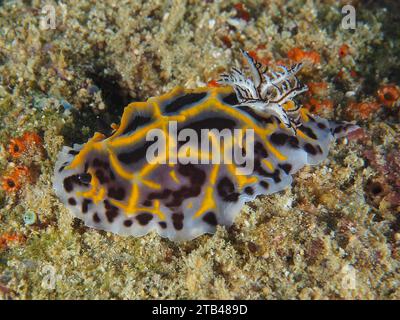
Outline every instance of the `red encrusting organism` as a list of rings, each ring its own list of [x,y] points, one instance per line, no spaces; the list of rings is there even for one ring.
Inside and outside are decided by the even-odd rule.
[[[222,35],[220,38],[223,43],[227,48],[231,48],[232,46],[232,42],[229,36],[227,35]]]
[[[323,96],[327,93],[328,87],[328,83],[324,82],[308,82],[307,85],[309,89],[307,93],[309,95]]]
[[[289,59],[290,59],[296,62],[308,61],[313,64],[319,64],[320,62],[320,55],[315,51],[305,51],[301,49],[296,47],[288,51],[287,55]]]
[[[20,138],[11,138],[7,149],[10,155],[14,159],[19,159],[24,156],[26,157],[30,157],[34,155],[43,151],[42,140],[40,136],[36,133],[32,132],[25,132]],[[33,177],[34,175],[32,169],[24,165],[17,165],[8,172],[3,175],[0,180],[0,186],[5,192],[13,194],[20,190],[24,184],[28,184],[33,182]]]
[[[261,46],[258,46],[256,50],[254,50],[248,51],[248,54],[254,59],[258,61],[264,65],[269,65],[270,61],[269,57],[263,56],[260,57],[258,53],[258,50],[265,49]]]
[[[235,8],[237,12],[237,16],[241,19],[246,20],[244,21],[249,21],[250,19],[250,15],[246,8],[245,7],[243,3],[238,3],[234,5],[234,9]]]
[[[7,175],[2,177],[1,186],[3,190],[9,193],[14,193],[19,190],[20,190],[24,183],[30,183],[32,179],[31,178],[31,173],[28,167],[24,166],[17,166]]]
[[[20,243],[24,241],[25,239],[25,237],[23,235],[15,233],[5,233],[0,236],[0,249],[6,249],[12,243]]]
[[[10,142],[8,146],[8,151],[13,158],[17,158],[21,157],[24,153],[28,152],[33,149],[42,148],[42,141],[41,137],[37,134],[33,132],[25,132],[22,137],[18,138],[14,138],[10,140]]]
[[[329,110],[333,109],[333,103],[332,101],[328,99],[322,100],[316,99],[312,97],[305,103],[304,107],[308,109],[311,112],[319,113],[324,110]]]
[[[380,87],[377,93],[379,101],[388,107],[393,107],[394,105],[400,101],[400,91],[398,86],[391,84],[390,84]]]
[[[375,101],[370,101],[372,102],[363,101],[365,102],[351,102],[348,106],[348,112],[353,114],[355,111],[360,119],[368,119],[372,114],[372,113],[376,111],[380,108],[380,104]]]
[[[207,84],[208,87],[220,87],[220,86],[217,81],[218,80],[212,79],[214,80],[210,80]]]
[[[350,48],[347,44],[343,44],[339,49],[338,53],[340,58],[344,58],[346,56],[350,53]]]
[[[15,158],[19,158],[26,150],[26,146],[20,137],[15,139],[11,139],[10,142],[10,144],[8,146],[8,152]]]

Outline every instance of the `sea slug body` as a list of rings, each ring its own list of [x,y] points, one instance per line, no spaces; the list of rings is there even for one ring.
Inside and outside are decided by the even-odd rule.
[[[327,157],[330,143],[336,138],[344,136],[359,127],[350,123],[330,121],[311,114],[292,100],[295,96],[307,90],[295,76],[302,64],[287,68],[280,66],[278,71],[270,72],[244,51],[253,79],[246,78],[242,71],[234,69],[230,75],[222,75],[219,83],[226,86],[189,90],[178,87],[166,94],[140,102],[131,103],[125,109],[119,126],[109,138],[98,132],[85,144],[62,148],[56,163],[53,182],[56,194],[75,216],[83,220],[87,226],[123,235],[143,236],[152,230],[172,240],[189,240],[205,233],[214,233],[217,225],[230,226],[245,203],[262,194],[271,194],[282,190],[291,184],[293,174],[307,164],[317,165]],[[252,167],[250,174],[240,174],[241,164],[234,162],[204,162],[194,163],[186,160],[193,157],[210,159],[210,155],[195,150],[193,141],[178,139],[189,128],[198,133],[205,129],[222,131],[247,130],[254,132],[251,149],[237,141],[243,153],[251,155]],[[155,141],[147,140],[150,130],[166,133],[168,146],[164,155],[170,161],[174,157],[179,160],[162,163],[149,162],[147,156]],[[176,123],[176,135],[170,134],[171,123]]]

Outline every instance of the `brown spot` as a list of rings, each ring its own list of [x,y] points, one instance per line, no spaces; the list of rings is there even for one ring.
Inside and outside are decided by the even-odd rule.
[[[67,153],[71,155],[75,155],[79,154],[79,151],[73,150],[71,150]]]
[[[162,221],[160,221],[159,224],[162,229],[166,229],[167,225],[166,222]]]
[[[205,98],[207,94],[206,92],[201,92],[199,93],[189,93],[179,97],[172,101],[168,103],[169,104],[165,106],[165,113],[169,114],[178,112],[186,107],[198,102]]]
[[[239,102],[235,93],[231,93],[222,98],[222,102],[225,104],[230,105],[238,105],[239,103]]]
[[[120,135],[122,135],[133,132],[140,127],[142,127],[152,121],[152,119],[151,117],[143,116],[136,115],[130,122]]]
[[[198,134],[199,140],[201,136],[201,130],[204,129],[216,129],[220,131],[224,129],[230,129],[230,130],[234,129],[237,125],[236,119],[232,119],[227,117],[228,116],[223,116],[215,114],[215,115],[204,118],[205,119],[195,121],[190,123],[186,126],[183,127],[178,131],[188,128],[195,130]],[[178,133],[179,136],[179,131]]]
[[[172,192],[173,191],[167,188],[159,192],[153,192],[148,195],[148,200],[145,201],[147,201],[155,199],[165,199],[169,197]],[[151,201],[150,204],[151,206]]]
[[[101,221],[100,217],[99,217],[97,212],[96,211],[93,215],[93,220],[95,223],[99,223]]]
[[[78,177],[81,182],[85,184],[89,184],[91,182],[91,178],[92,178],[91,174],[87,173],[82,173],[84,174],[79,174]]]
[[[63,186],[65,190],[65,191],[69,193],[69,192],[73,191],[73,183],[71,179],[69,178],[71,177],[66,177],[68,178],[65,178],[63,182]]]
[[[298,129],[305,133],[308,136],[313,139],[317,139],[317,137],[312,129],[303,125],[301,125]]]
[[[109,169],[109,163],[106,161],[104,161],[103,164],[102,163],[104,169]]]
[[[105,200],[103,201],[105,209],[111,209],[113,207],[108,200]]]
[[[79,175],[72,175],[70,176],[65,178],[63,182],[64,190],[65,188],[66,192],[69,192],[73,191],[74,185],[74,184],[88,186],[85,184],[79,179]]]
[[[253,195],[254,191],[252,187],[249,186],[245,188],[244,191],[245,193],[249,195]]]
[[[341,125],[337,126],[334,130],[333,133],[336,134],[342,131],[343,130],[343,126]]]
[[[206,177],[206,175],[204,171],[198,168],[192,164],[187,164],[185,165],[179,165],[178,169],[178,173],[189,178],[192,185],[203,185],[205,181]]]
[[[92,200],[88,199],[84,199],[82,203],[82,213],[87,213],[88,211],[88,207],[91,202],[92,204]]]
[[[133,221],[131,220],[125,220],[123,223],[125,227],[130,227],[133,223]]]
[[[68,203],[73,206],[75,206],[77,203],[75,199],[75,198],[72,197],[68,199]]]
[[[107,219],[111,224],[118,215],[118,211],[109,210],[105,212]]]
[[[115,188],[111,187],[108,191],[108,197],[118,200],[122,201],[125,197],[125,189],[121,187]]]
[[[236,108],[247,114],[255,120],[264,125],[268,124],[269,123],[273,123],[273,118],[270,116],[263,116],[254,111],[254,109],[248,106],[244,105],[245,106],[240,106]],[[234,95],[236,99],[236,94],[234,94]],[[237,102],[236,105],[238,104]]]
[[[93,166],[96,167],[101,167],[102,165],[102,161],[97,158],[96,157],[93,161]]]
[[[100,183],[103,184],[107,183],[110,180],[104,175],[104,171],[99,169],[97,170],[96,170],[95,174]]]
[[[183,228],[183,224],[184,216],[182,213],[174,213],[171,218],[172,218],[173,225],[176,230],[181,230]]]
[[[259,161],[256,161],[254,165],[255,167],[255,171],[261,175],[265,177],[267,177],[271,178],[277,183],[281,182],[280,174],[280,170],[278,169],[277,169],[272,173],[270,173],[263,169]]]
[[[217,219],[215,213],[210,211],[205,214],[202,219],[207,223],[212,226],[216,226],[218,224]]]
[[[272,143],[279,146],[283,146],[285,144],[289,137],[287,134],[283,133],[273,133],[270,138]]]
[[[308,153],[312,155],[316,155],[317,153],[317,151],[313,145],[309,143],[306,143],[304,146],[304,150]]]
[[[184,186],[177,190],[172,192],[172,200],[165,205],[172,208],[181,206],[182,202],[186,199],[193,197],[197,197],[201,193],[201,189],[199,186],[195,185],[190,187]]]
[[[294,137],[295,136],[290,136],[288,140],[288,142],[289,146],[290,146],[294,149],[298,149],[299,147],[299,142],[298,138]]]
[[[270,188],[269,187],[269,183],[265,181],[261,181],[259,182],[260,186],[261,186],[266,189]]]
[[[152,205],[152,201],[150,200],[146,200],[143,202],[143,206],[150,207]]]
[[[258,156],[262,158],[266,158],[268,157],[268,153],[261,142],[257,141],[254,146],[254,155],[258,157]]]
[[[236,192],[235,193],[235,188],[233,182],[228,177],[225,177],[221,178],[217,185],[217,189],[218,193],[223,200],[229,202],[237,202],[240,194]]]
[[[201,192],[201,186],[205,183],[206,175],[204,171],[191,164],[184,165],[180,164],[178,168],[178,173],[184,176],[189,178],[190,182],[190,186],[183,185],[180,189],[173,191],[171,195],[173,199],[167,203],[166,206],[173,208],[181,206],[182,202],[186,199],[193,197],[197,197]]]
[[[149,213],[142,213],[138,215],[137,214],[136,218],[140,225],[144,226],[148,224],[153,218],[153,215]]]
[[[129,166],[134,164],[146,158],[147,149],[152,145],[155,143],[152,141],[147,141],[137,147],[135,146],[132,150],[130,147],[127,151],[119,153],[117,156],[118,160],[123,163]]]
[[[285,164],[279,164],[279,167],[287,174],[289,174],[292,168],[292,165],[288,163],[283,163]]]

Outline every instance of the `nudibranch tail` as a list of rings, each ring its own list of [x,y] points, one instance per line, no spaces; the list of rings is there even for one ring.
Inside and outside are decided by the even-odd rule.
[[[267,75],[260,65],[245,52],[245,56],[252,66],[253,80],[245,78],[241,71],[235,69],[232,75],[221,77],[231,86],[189,90],[178,87],[164,95],[151,98],[146,102],[134,102],[125,108],[120,124],[110,137],[97,133],[85,144],[62,148],[56,163],[53,182],[56,194],[77,218],[82,219],[87,226],[123,235],[142,236],[153,230],[162,236],[174,240],[189,240],[205,233],[213,233],[218,225],[230,226],[246,202],[253,200],[259,195],[268,195],[282,190],[291,184],[293,174],[306,165],[320,164],[327,156],[330,144],[335,138],[343,136],[359,127],[349,123],[330,121],[311,114],[290,99],[304,90],[295,76],[301,65]],[[231,148],[240,151],[226,162],[225,156]],[[149,160],[148,153],[157,154],[156,159],[165,161],[154,162]],[[155,145],[165,146],[156,151]],[[203,148],[204,141],[209,148]]]

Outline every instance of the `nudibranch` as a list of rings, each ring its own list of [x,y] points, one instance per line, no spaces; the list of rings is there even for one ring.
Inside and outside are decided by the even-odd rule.
[[[63,148],[56,163],[53,181],[55,192],[75,217],[82,219],[87,226],[123,235],[142,236],[153,230],[163,237],[173,240],[189,240],[205,233],[214,233],[217,225],[230,226],[246,202],[254,200],[258,195],[268,195],[282,190],[291,184],[293,174],[307,164],[315,165],[326,159],[331,141],[359,128],[351,123],[326,120],[310,113],[292,99],[308,89],[295,77],[302,64],[296,64],[289,68],[280,65],[278,70],[270,71],[243,51],[253,78],[247,78],[244,72],[234,68],[230,75],[221,75],[220,87],[192,89],[175,88],[170,92],[158,97],[153,97],[144,102],[133,102],[124,109],[120,124],[109,137],[97,132],[86,144]],[[250,143],[243,145],[243,140],[233,139],[231,146],[237,146],[252,164],[250,172],[241,171],[244,162],[235,161],[210,161],[212,151],[225,152],[225,145],[216,142],[216,133],[226,131],[245,132],[241,137],[251,136]],[[188,129],[204,138],[203,131],[208,130],[205,140],[211,141],[212,149],[198,149],[198,140],[189,138]],[[165,148],[160,150],[153,159],[149,159],[148,153],[161,138],[150,134],[154,132],[165,134]],[[170,133],[171,123],[175,129],[175,134]],[[153,161],[162,158],[167,161]]]

